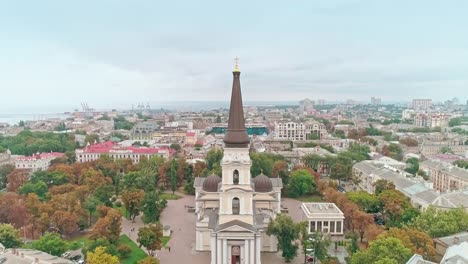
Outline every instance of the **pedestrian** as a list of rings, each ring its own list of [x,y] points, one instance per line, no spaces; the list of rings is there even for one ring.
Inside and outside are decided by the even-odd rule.
[[[171,247],[169,245],[168,247],[169,253],[171,251]]]

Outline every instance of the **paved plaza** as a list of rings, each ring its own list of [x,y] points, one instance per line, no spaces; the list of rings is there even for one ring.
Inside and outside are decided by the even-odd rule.
[[[210,263],[210,252],[198,252],[194,250],[195,246],[195,214],[187,212],[186,206],[195,206],[194,196],[185,195],[180,193],[176,193],[183,198],[176,200],[168,200],[168,206],[164,210],[161,217],[161,221],[162,225],[169,225],[173,231],[171,239],[168,244],[171,248],[170,253],[167,247],[157,252],[157,257],[161,260],[161,264],[175,264],[182,263],[205,264]],[[123,218],[123,224],[122,233],[128,235],[136,244],[138,230],[143,224],[140,217],[137,217],[135,223]],[[300,206],[301,202],[293,199],[285,198],[282,201],[282,205],[288,208],[290,216],[296,221],[302,221],[301,211]],[[262,253],[262,263],[273,264],[285,263],[280,252],[276,253]],[[292,263],[295,264],[304,263],[304,255],[300,253]],[[135,231],[132,231],[133,227]]]

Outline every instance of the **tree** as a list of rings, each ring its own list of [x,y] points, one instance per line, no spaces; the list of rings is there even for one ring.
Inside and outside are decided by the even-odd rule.
[[[420,231],[416,229],[408,228],[391,228],[379,236],[381,237],[393,237],[398,239],[402,242],[405,247],[410,249],[414,253],[422,255],[426,259],[433,259],[435,255],[435,249],[433,241],[431,237],[427,233]]]
[[[217,123],[221,123],[222,121],[221,116],[219,115],[217,115],[215,122]]]
[[[297,197],[302,196],[309,193],[315,189],[315,182],[313,177],[308,171],[304,169],[300,169],[300,170],[293,171],[291,174],[290,181],[288,188],[288,194],[292,197]]]
[[[178,177],[177,176],[177,163],[175,159],[174,158],[171,162],[169,174],[169,179],[172,192],[172,194],[174,194],[177,188]]]
[[[364,212],[359,210],[354,213],[353,218],[353,226],[359,234],[361,243],[363,241],[364,235],[369,225],[373,225],[374,221],[373,216]]]
[[[354,254],[351,258],[351,264],[363,264],[386,263],[390,263],[405,264],[412,255],[411,250],[405,247],[399,239],[391,237],[387,237],[383,238],[379,238],[370,243],[369,248],[363,251],[359,251]]]
[[[441,237],[451,235],[468,229],[468,213],[463,208],[459,208],[448,210],[438,210],[432,207],[429,207],[418,216],[414,219],[408,224],[409,227],[417,229],[421,231],[426,232],[432,237]]]
[[[386,156],[390,157],[399,161],[401,161],[403,158],[403,152],[402,148],[399,145],[392,143],[391,144],[383,146],[381,153]]]
[[[122,218],[121,212],[115,209],[110,208],[103,206],[98,206],[97,210],[100,217],[96,223],[93,229],[91,236],[92,239],[102,238],[106,238],[108,240],[113,244],[117,243],[119,239],[121,231],[121,216]]]
[[[159,195],[159,191],[154,190],[154,191],[147,192],[145,193],[142,207],[143,215],[143,221],[146,223],[151,223],[158,222],[162,211],[167,205],[167,201],[164,199],[161,200]]]
[[[21,244],[21,239],[20,241],[18,230],[17,230],[10,224],[0,224],[0,242],[4,247],[9,248],[15,248],[20,246]]]
[[[84,203],[83,206],[87,211],[88,209],[89,217],[89,226],[91,226],[92,222],[92,215],[95,211],[96,212],[97,207],[101,202],[95,197],[93,196],[91,196],[87,198]]]
[[[218,175],[218,176],[222,176],[220,172],[218,170],[217,173],[213,172],[213,168],[214,169],[218,167],[220,168],[220,163],[223,156],[223,150],[216,149],[212,149],[208,151],[205,160],[206,160],[206,164],[208,171],[209,171]]]
[[[103,247],[105,248],[105,252],[109,254],[114,256],[118,256],[119,254],[118,250],[116,246],[116,245],[110,243],[107,239],[103,238],[99,238],[94,240],[89,240],[86,244],[82,249],[82,254],[86,257],[88,252],[94,252],[97,247]]]
[[[182,149],[181,148],[180,144],[174,143],[173,142],[170,146],[170,148],[174,149],[177,153],[178,152]]]
[[[464,160],[458,160],[452,163],[454,164],[454,165],[459,167],[461,168],[468,169],[468,161]],[[468,144],[464,144],[467,145],[468,145]]]
[[[67,245],[66,241],[62,240],[59,234],[55,233],[47,233],[38,240],[32,242],[32,248],[48,253],[55,256],[59,256],[64,253],[67,249]]]
[[[47,192],[48,192],[48,188],[46,184],[42,181],[37,181],[39,182],[28,182],[24,184],[18,189],[18,193],[22,195],[26,195],[30,193],[34,193],[42,200],[44,200]]]
[[[89,144],[93,145],[91,144],[99,143],[99,135],[95,134],[87,134],[85,137],[85,145]]]
[[[379,195],[381,193],[386,190],[393,190],[395,189],[395,185],[391,182],[383,179],[379,179],[373,184],[374,188],[374,191],[375,195]]]
[[[269,223],[267,230],[267,235],[275,235],[278,240],[278,246],[282,251],[282,256],[288,264],[297,254],[298,247],[299,246],[292,242],[299,238],[300,225],[294,223],[291,217],[283,214],[279,214],[274,220]]]
[[[29,174],[27,170],[17,169],[16,169],[7,175],[7,191],[10,192],[17,192],[20,186],[27,182],[29,178]]]
[[[6,189],[7,179],[7,175],[9,175],[15,168],[15,166],[10,164],[8,164],[0,166],[0,190],[3,190],[5,187]]]
[[[401,220],[404,213],[407,208],[411,208],[411,203],[410,205],[409,200],[402,192],[395,190],[386,190],[379,194],[378,199],[382,204],[383,214],[387,221],[388,219],[387,225],[394,226],[401,226]]]
[[[139,229],[137,241],[140,245],[138,246],[145,246],[150,256],[154,256],[154,252],[161,249],[162,247],[162,242],[161,240],[163,235],[162,230],[162,225],[158,223],[156,223]]]
[[[130,191],[126,191],[122,193],[122,197],[121,198],[123,203],[129,214],[130,219],[132,219],[132,221],[135,221],[135,217],[139,215],[141,207],[145,194],[143,190],[134,190]]]
[[[287,163],[283,160],[277,160],[273,165],[272,173],[272,177],[277,177],[281,178],[284,185],[287,185],[289,181],[289,176],[288,167]]]
[[[407,172],[414,175],[419,171],[419,160],[416,158],[410,158],[406,161],[407,167],[405,170]]]
[[[280,160],[284,160],[284,157],[280,155],[269,153],[253,153],[253,151],[250,155],[252,161],[252,165],[250,170],[253,177],[254,177],[262,173],[269,176],[272,175],[272,171],[273,165],[276,161]]]
[[[97,247],[94,252],[88,252],[87,255],[87,263],[92,264],[100,264],[104,263],[109,264],[118,264],[120,259],[116,256],[111,255],[105,252],[105,247]]]
[[[368,213],[376,213],[380,211],[380,206],[378,198],[374,195],[368,193],[364,191],[358,191],[356,192],[350,192],[346,193],[346,195],[350,201],[351,201],[357,205],[358,205],[360,209]]]

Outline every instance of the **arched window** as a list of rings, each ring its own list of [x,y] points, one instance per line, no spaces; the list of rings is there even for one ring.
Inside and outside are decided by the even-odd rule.
[[[237,185],[238,183],[239,185],[239,174],[238,170],[234,170],[233,175],[233,184]]]
[[[239,215],[240,209],[240,202],[239,198],[235,197],[237,198],[233,198],[232,203],[232,211],[233,215]]]

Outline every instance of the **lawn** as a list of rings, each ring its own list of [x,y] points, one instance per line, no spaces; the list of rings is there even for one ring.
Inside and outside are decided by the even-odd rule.
[[[163,247],[165,247],[170,239],[172,237],[168,236],[163,236],[165,237],[161,237],[163,238],[161,239]]]
[[[125,235],[120,236],[119,244],[120,244],[129,246],[131,249],[131,253],[128,258],[122,259],[121,262],[123,264],[136,264],[139,260],[143,259],[148,256],[147,255],[145,251],[144,251],[140,248],[131,240]]]
[[[162,193],[160,196],[161,199],[172,200],[177,200],[181,198],[181,196],[175,194],[167,193]]]
[[[323,202],[322,197],[318,195],[307,195],[303,196],[295,198],[296,199],[303,202]]]

